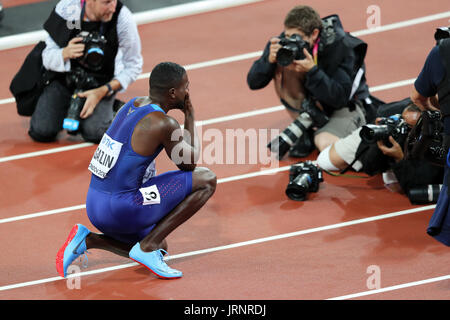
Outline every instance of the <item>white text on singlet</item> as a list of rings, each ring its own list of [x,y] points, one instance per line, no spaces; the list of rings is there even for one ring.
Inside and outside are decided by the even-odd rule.
[[[120,153],[123,144],[119,142],[114,140],[105,133],[94,154],[89,165],[88,169],[95,175],[103,179],[116,163]]]

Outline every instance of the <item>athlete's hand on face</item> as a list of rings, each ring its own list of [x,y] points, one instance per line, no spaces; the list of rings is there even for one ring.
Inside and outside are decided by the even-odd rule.
[[[185,114],[188,113],[192,114],[194,110],[193,109],[193,108],[189,93],[187,93],[185,97],[184,104],[184,109],[183,111]]]
[[[70,59],[74,59],[78,58],[82,56],[84,52],[85,46],[83,43],[79,43],[84,39],[81,37],[77,37],[70,40],[67,46],[63,49],[62,53],[64,61],[66,61]]]

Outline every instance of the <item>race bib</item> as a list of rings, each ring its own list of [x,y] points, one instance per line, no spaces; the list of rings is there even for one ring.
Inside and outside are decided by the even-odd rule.
[[[93,174],[103,179],[116,163],[120,153],[123,144],[119,142],[112,139],[105,133],[94,154],[93,158],[92,158],[88,168]]]
[[[160,195],[156,185],[153,185],[148,187],[139,189],[142,195],[143,199],[143,205],[158,204],[160,203],[161,199],[160,200]]]

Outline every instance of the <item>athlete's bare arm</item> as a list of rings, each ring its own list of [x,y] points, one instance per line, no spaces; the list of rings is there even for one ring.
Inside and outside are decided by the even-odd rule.
[[[185,114],[185,130],[183,130],[177,121],[172,117],[161,112],[152,112],[137,123],[132,136],[132,146],[134,151],[139,154],[144,156],[148,156],[156,152],[159,146],[162,145],[169,157],[177,166],[180,170],[191,171],[195,169],[198,156],[199,143],[195,130],[194,116],[192,106],[188,96],[185,102],[185,108],[182,110]],[[146,100],[141,102],[149,104]]]

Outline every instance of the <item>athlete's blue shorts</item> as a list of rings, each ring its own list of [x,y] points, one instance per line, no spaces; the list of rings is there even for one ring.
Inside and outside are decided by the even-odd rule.
[[[156,185],[160,195],[161,200],[159,204],[155,204],[143,205],[143,197],[139,189],[118,193],[111,194],[100,191],[90,187],[88,191],[86,203],[86,208],[88,216],[92,224],[102,233],[122,242],[133,244],[139,241],[149,234],[156,224],[168,214],[182,201],[192,192],[192,171],[170,171],[153,177],[141,186],[143,188]]]

